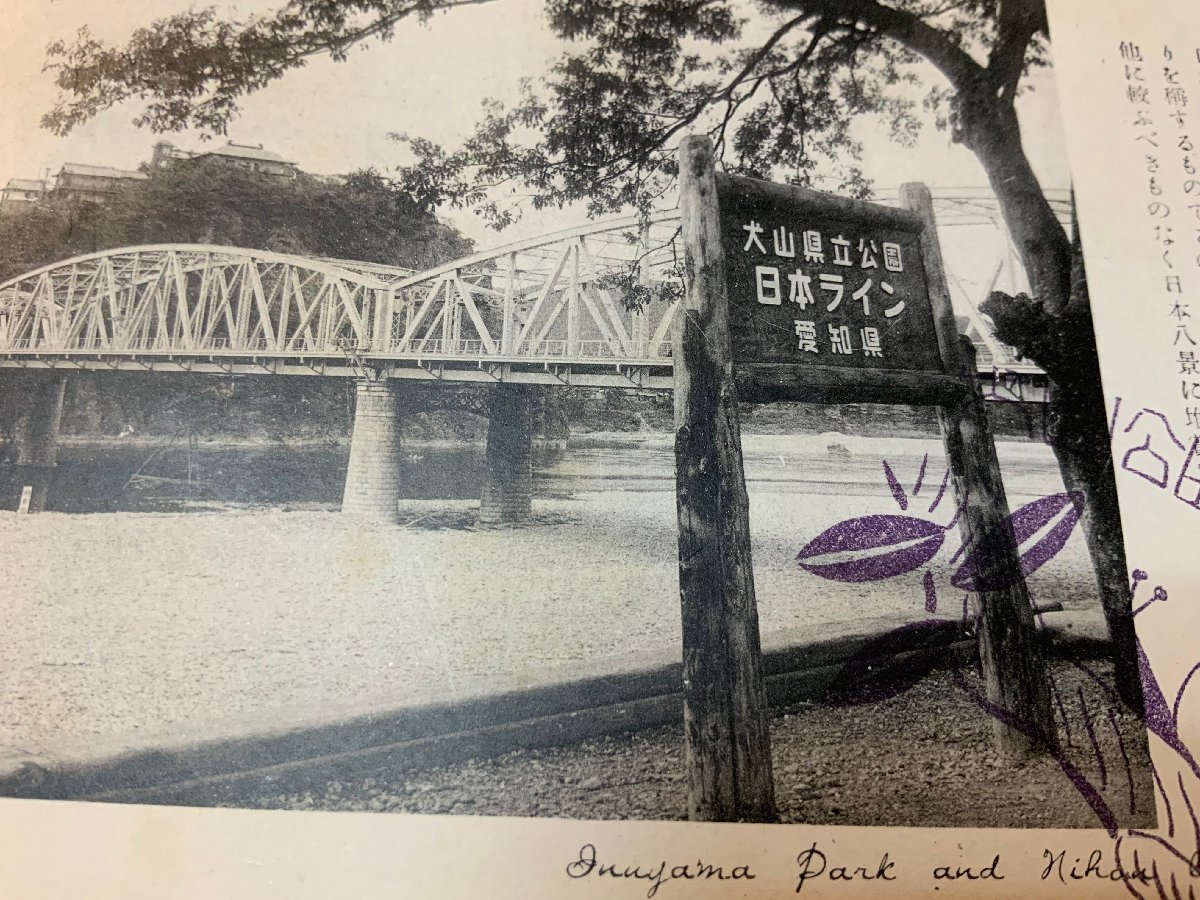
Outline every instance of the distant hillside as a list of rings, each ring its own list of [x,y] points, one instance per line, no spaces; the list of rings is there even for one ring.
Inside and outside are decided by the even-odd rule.
[[[61,259],[118,247],[159,243],[207,243],[313,256],[336,257],[420,269],[470,253],[473,245],[391,181],[372,171],[350,174],[344,184],[331,184],[302,174],[292,179],[282,179],[212,163],[167,168],[148,180],[128,183],[102,205],[80,201],[44,201],[0,214],[0,282]]]

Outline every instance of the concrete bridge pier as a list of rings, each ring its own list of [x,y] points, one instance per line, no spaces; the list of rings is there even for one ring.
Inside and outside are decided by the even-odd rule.
[[[27,402],[27,411],[18,421],[13,435],[15,451],[11,495],[5,505],[10,510],[18,509],[25,489],[30,488],[28,513],[45,510],[47,497],[57,463],[57,453],[67,376],[54,373],[44,377],[39,377],[31,386]]]
[[[399,474],[399,422],[397,381],[361,378],[356,381],[356,403],[349,462],[342,503],[342,512],[381,522],[393,523],[398,520]]]
[[[479,519],[482,524],[510,523],[529,519],[532,507],[532,437],[531,386],[499,383],[493,390],[489,403],[489,419],[485,455],[485,468]]]

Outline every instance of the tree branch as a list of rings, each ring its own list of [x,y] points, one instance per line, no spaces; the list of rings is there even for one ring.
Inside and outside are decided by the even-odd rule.
[[[770,0],[775,6],[791,10],[798,9],[810,15],[819,15],[844,23],[861,23],[894,40],[929,60],[951,83],[957,89],[963,89],[986,71],[973,57],[950,39],[946,33],[930,25],[916,14],[871,0]]]
[[[54,109],[43,117],[43,126],[63,135],[100,112],[131,98],[151,98],[152,102],[138,121],[159,130],[179,130],[190,125],[222,132],[237,111],[236,98],[255,92],[316,55],[344,59],[348,48],[376,36],[387,39],[399,21],[414,16],[426,21],[435,12],[490,3],[496,0],[358,0],[349,11],[336,0],[293,0],[273,14],[243,22],[218,20],[215,8],[194,9],[157,20],[135,31],[123,47],[107,47],[82,30],[71,45],[59,40],[49,45],[46,69],[53,71],[61,93]]]
[[[785,66],[771,72],[759,74],[755,79],[751,90],[743,96],[735,99],[734,93],[746,80],[758,65],[787,34],[812,16],[808,14],[802,14],[785,23],[772,34],[764,44],[754,51],[735,77],[728,81],[722,89],[714,93],[703,95],[689,111],[679,116],[676,122],[656,135],[653,143],[639,148],[644,152],[663,147],[678,133],[695,122],[710,105],[724,101],[729,107],[723,124],[727,124],[733,113],[755,94],[765,79],[802,67],[812,56],[821,40],[828,32],[829,28],[824,21],[818,23],[808,44],[799,56]],[[635,157],[641,154],[630,154]]]
[[[987,74],[999,100],[1010,105],[1014,101],[1019,81],[1024,70],[1025,57],[1029,44],[1033,37],[1047,27],[1043,0],[1002,0],[999,6],[998,19],[998,36],[988,60]]]

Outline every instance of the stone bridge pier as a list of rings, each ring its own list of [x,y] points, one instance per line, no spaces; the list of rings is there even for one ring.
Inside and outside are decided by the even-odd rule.
[[[341,512],[380,522],[397,522],[398,504],[400,478],[399,459],[399,432],[398,381],[384,379],[361,378],[356,381],[356,402],[349,461],[342,502]]]
[[[349,461],[342,500],[342,512],[382,523],[397,522],[400,491],[400,380],[360,378],[356,383],[356,404]],[[479,521],[484,524],[514,523],[528,519],[531,513],[533,480],[532,463],[532,385],[497,384],[490,391],[487,406],[488,422]]]
[[[37,377],[29,386],[29,392],[23,403],[24,411],[17,421],[13,432],[12,477],[4,508],[17,511],[26,487],[30,492],[28,512],[38,512],[45,509],[49,490],[57,463],[58,444],[67,378],[64,374],[51,373]]]
[[[479,520],[483,524],[511,523],[529,519],[532,508],[532,430],[531,386],[501,383],[495,386],[489,399],[485,466]]]

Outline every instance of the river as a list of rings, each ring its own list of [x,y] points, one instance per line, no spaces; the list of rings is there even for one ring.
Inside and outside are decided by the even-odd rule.
[[[339,504],[350,448],[343,444],[241,444],[201,443],[189,449],[185,441],[92,443],[76,438],[63,445],[49,502],[52,511],[83,513],[108,512],[154,512],[253,506],[329,506]],[[915,485],[924,455],[929,454],[925,478],[930,492],[937,490],[945,468],[938,440],[867,438],[831,435],[744,435],[746,480],[762,489],[781,493],[887,495],[882,466],[885,459],[901,479]],[[536,494],[545,497],[566,497],[586,491],[671,491],[675,469],[669,435],[580,435],[565,446],[542,446],[535,451]],[[401,498],[464,500],[480,497],[483,468],[482,445],[412,444],[401,453]],[[1043,444],[1013,442],[999,445],[1009,492],[1018,497],[1061,491],[1053,455]]]

